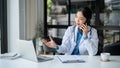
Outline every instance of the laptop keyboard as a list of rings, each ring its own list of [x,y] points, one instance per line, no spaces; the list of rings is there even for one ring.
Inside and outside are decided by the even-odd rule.
[[[53,60],[53,58],[44,56],[39,56],[38,59],[38,61],[42,62],[45,61]]]

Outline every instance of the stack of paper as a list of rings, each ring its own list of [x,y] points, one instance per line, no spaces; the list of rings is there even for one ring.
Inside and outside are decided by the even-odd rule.
[[[81,56],[74,55],[58,55],[59,60],[63,63],[79,63],[86,62],[79,57]]]
[[[11,59],[15,59],[20,57],[20,54],[18,53],[3,53],[5,54],[0,54],[0,58]]]

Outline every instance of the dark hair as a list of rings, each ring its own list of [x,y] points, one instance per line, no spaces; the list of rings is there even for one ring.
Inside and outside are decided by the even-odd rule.
[[[87,19],[86,22],[89,26],[90,24],[90,20],[92,17],[92,12],[90,8],[86,7],[83,7],[79,8],[77,12],[79,12],[79,11],[83,13],[84,17]]]

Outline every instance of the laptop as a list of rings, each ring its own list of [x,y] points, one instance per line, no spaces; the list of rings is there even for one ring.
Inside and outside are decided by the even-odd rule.
[[[42,55],[37,56],[34,45],[33,46],[33,41],[32,40],[28,41],[26,40],[17,40],[17,42],[19,49],[19,53],[20,53],[22,58],[30,60],[37,62],[42,62],[50,60],[54,59],[51,57],[42,56]]]

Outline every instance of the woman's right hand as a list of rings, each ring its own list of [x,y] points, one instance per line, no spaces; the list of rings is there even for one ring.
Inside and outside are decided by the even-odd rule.
[[[45,45],[51,48],[56,48],[56,44],[53,40],[51,36],[49,36],[50,40],[51,41],[48,41],[44,39],[41,40]]]

